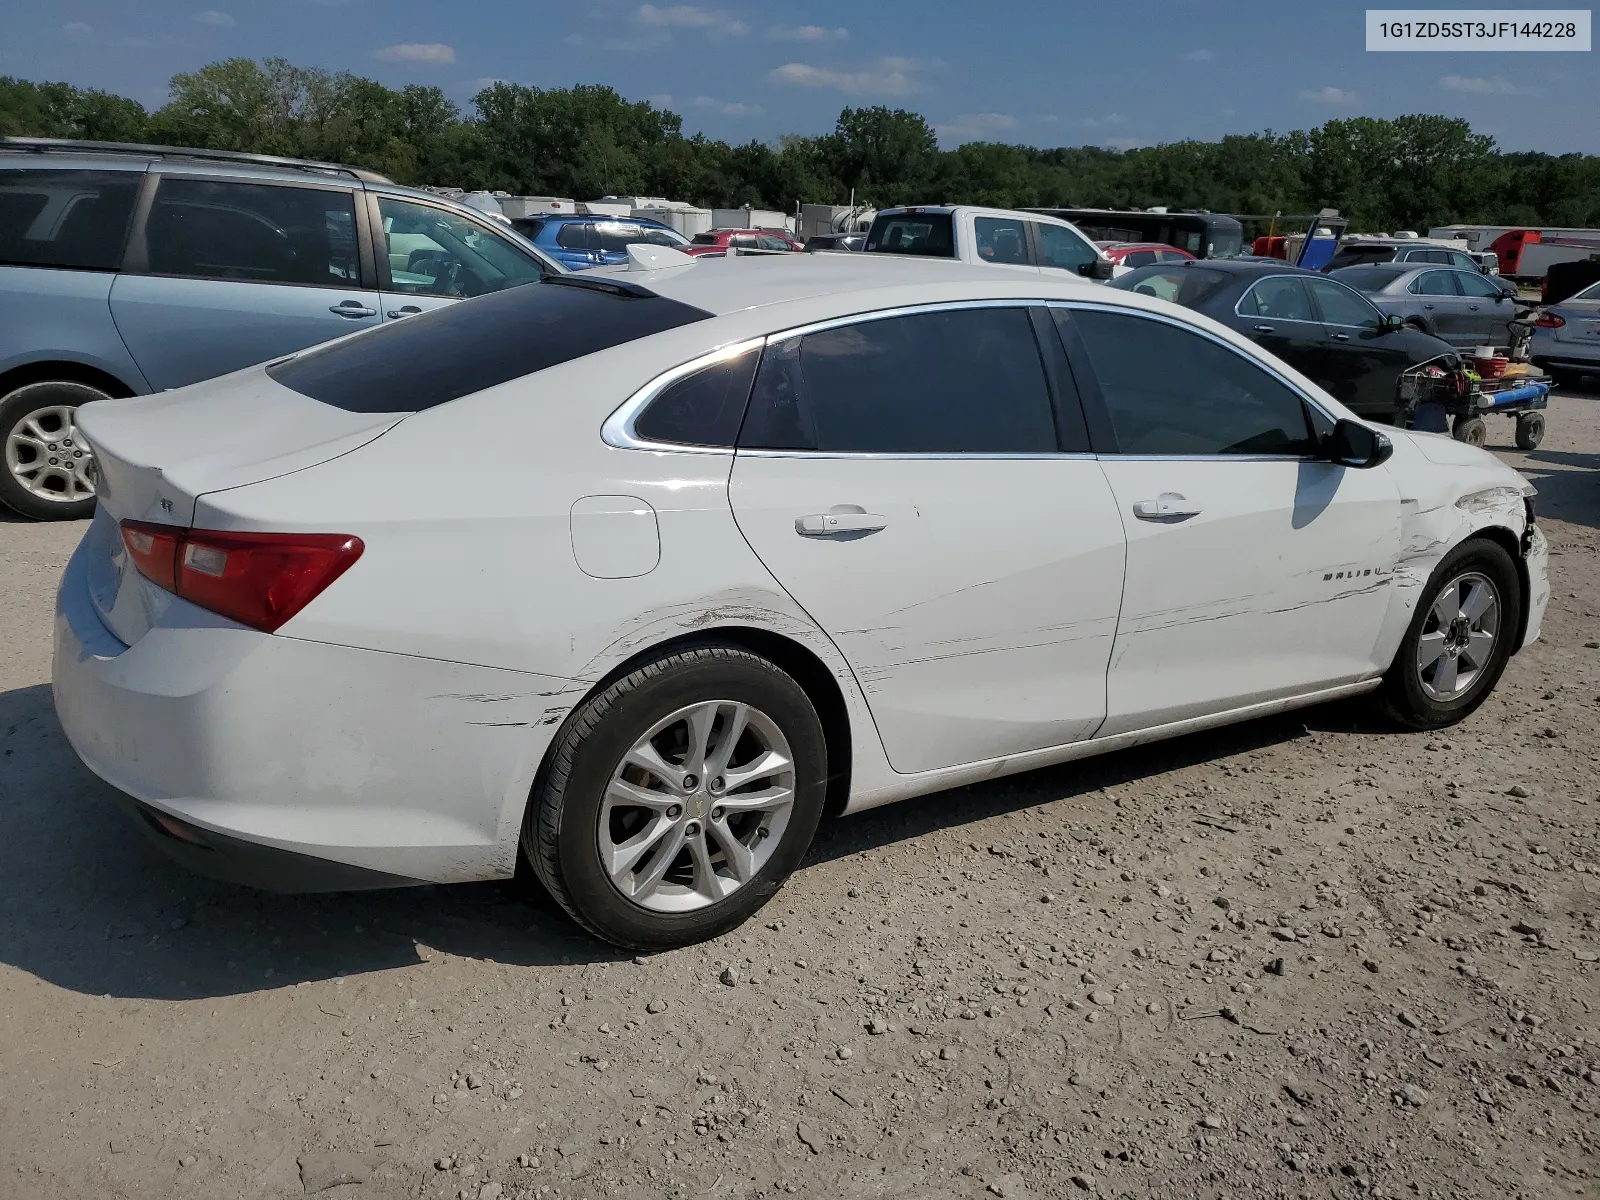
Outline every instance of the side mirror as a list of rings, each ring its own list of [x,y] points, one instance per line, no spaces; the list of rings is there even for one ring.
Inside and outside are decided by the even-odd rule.
[[[1324,439],[1323,452],[1332,463],[1357,469],[1366,469],[1379,466],[1393,454],[1393,444],[1390,438],[1363,424],[1347,419],[1341,419]]]
[[[1080,275],[1099,281],[1106,281],[1114,278],[1115,264],[1108,259],[1098,258],[1082,265],[1078,268]]]
[[[1403,318],[1397,314],[1389,313],[1383,315],[1378,331],[1385,334],[1393,332],[1403,328],[1404,324]]]

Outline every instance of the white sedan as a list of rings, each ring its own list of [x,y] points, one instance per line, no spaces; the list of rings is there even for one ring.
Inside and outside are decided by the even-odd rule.
[[[1083,282],[926,260],[820,255],[704,260],[639,246],[629,267],[509,290],[172,393],[88,405],[79,421],[101,464],[100,507],[59,588],[54,682],[57,711],[74,748],[171,852],[201,870],[285,891],[508,878],[522,855],[572,916],[602,939],[656,949],[720,935],[761,907],[801,861],[820,818],[1360,692],[1405,726],[1443,727],[1480,705],[1514,651],[1537,637],[1549,590],[1530,486],[1491,456],[1448,438],[1373,428],[1246,339],[1188,309]]]

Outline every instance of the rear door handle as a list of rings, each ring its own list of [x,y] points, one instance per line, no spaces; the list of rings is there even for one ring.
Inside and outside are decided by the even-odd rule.
[[[1331,335],[1333,339],[1343,342],[1346,342],[1350,340],[1350,335],[1343,333],[1335,333]]]
[[[1136,502],[1133,506],[1134,515],[1141,520],[1164,522],[1175,522],[1184,520],[1202,514],[1202,507],[1187,500],[1181,493],[1166,492],[1160,495],[1157,499]]]
[[[414,305],[407,305],[397,309],[388,310],[386,314],[389,319],[399,319],[415,315],[419,315],[423,310],[419,307]]]
[[[356,319],[374,316],[377,312],[376,308],[367,307],[357,300],[347,300],[329,307],[329,312],[344,317]]]
[[[1430,310],[1435,307],[1433,303],[1428,303],[1426,302],[1422,304],[1423,308]]]
[[[1275,328],[1273,326],[1264,324],[1259,324],[1254,327],[1255,331],[1265,333],[1271,333],[1275,332]]]
[[[845,511],[806,515],[796,519],[796,530],[801,536],[818,537],[851,533],[870,533],[880,531],[887,526],[887,518],[878,514],[862,512]]]

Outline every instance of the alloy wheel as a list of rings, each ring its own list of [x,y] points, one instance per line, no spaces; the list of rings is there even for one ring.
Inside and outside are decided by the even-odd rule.
[[[39,408],[27,414],[12,427],[5,444],[5,465],[12,477],[31,495],[49,502],[67,504],[92,498],[95,493],[92,452],[79,436],[75,424],[75,406],[57,404]]]
[[[1438,593],[1424,623],[1418,642],[1416,664],[1423,693],[1436,702],[1450,702],[1469,692],[1491,661],[1499,635],[1502,606],[1495,584],[1486,576],[1474,571],[1457,576]]]

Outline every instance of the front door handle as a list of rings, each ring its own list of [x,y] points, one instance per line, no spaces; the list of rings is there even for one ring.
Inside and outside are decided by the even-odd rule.
[[[843,534],[861,534],[878,532],[887,526],[887,518],[878,514],[855,511],[835,511],[826,513],[806,515],[797,519],[795,525],[798,535],[810,537],[824,537]]]
[[[1350,335],[1343,333],[1335,333],[1331,335],[1334,340],[1345,342],[1350,341]]]
[[[388,310],[386,314],[389,319],[399,319],[415,315],[419,315],[423,310],[419,307],[415,305],[406,305],[396,309]]]
[[[1165,522],[1175,522],[1185,520],[1201,514],[1202,507],[1187,500],[1181,493],[1165,492],[1156,499],[1137,502],[1133,505],[1134,516],[1142,520]]]
[[[1267,333],[1271,333],[1275,332],[1275,328],[1273,326],[1265,324],[1259,324],[1254,327],[1256,332]]]
[[[346,300],[336,305],[330,306],[329,311],[333,314],[348,318],[357,319],[375,316],[377,312],[376,308],[367,307],[357,300]]]
[[[1423,308],[1430,310],[1435,307],[1433,303],[1425,303],[1421,304]]]

